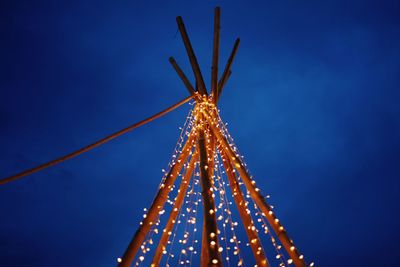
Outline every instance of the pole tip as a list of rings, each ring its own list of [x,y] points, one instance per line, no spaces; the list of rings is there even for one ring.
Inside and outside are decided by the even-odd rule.
[[[178,23],[182,23],[183,21],[182,17],[181,16],[177,16],[176,19],[176,20]]]

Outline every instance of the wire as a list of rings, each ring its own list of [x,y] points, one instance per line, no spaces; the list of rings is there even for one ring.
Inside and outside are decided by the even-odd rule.
[[[48,162],[14,175],[0,180],[0,185],[3,185],[34,173],[50,167],[57,164],[67,160],[73,158],[105,143],[130,131],[156,119],[175,109],[191,100],[194,96],[189,96],[181,101],[158,113],[154,115],[123,129],[95,142],[69,154],[60,157]]]

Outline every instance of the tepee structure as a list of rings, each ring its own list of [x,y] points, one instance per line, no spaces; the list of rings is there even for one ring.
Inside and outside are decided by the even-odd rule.
[[[163,255],[172,254],[166,250],[171,241],[175,224],[180,223],[179,215],[186,215],[181,211],[185,198],[191,198],[195,191],[188,192],[191,179],[195,179],[196,168],[198,168],[198,179],[193,182],[193,188],[196,183],[202,185],[197,194],[201,196],[196,205],[201,201],[203,205],[203,215],[200,262],[200,266],[222,266],[229,256],[223,257],[223,250],[232,248],[220,243],[226,241],[226,235],[220,230],[229,223],[229,216],[231,212],[224,195],[229,186],[251,249],[257,266],[270,266],[259,236],[259,230],[253,218],[246,195],[254,202],[258,217],[263,223],[263,230],[268,233],[270,228],[282,245],[288,256],[287,260],[279,265],[293,264],[297,267],[306,266],[303,256],[298,250],[260,191],[250,174],[219,115],[217,104],[222,91],[231,73],[231,67],[241,39],[237,39],[221,77],[218,80],[218,70],[220,35],[220,7],[215,8],[213,48],[211,75],[211,88],[208,92],[198,63],[182,19],[177,16],[177,24],[188,55],[195,79],[195,86],[192,85],[172,56],[170,62],[176,71],[195,102],[194,108],[188,117],[189,123],[184,129],[184,139],[172,161],[171,167],[164,177],[159,187],[157,194],[122,258],[119,258],[119,267],[129,267],[141,249],[144,255],[138,257],[137,265],[144,261],[152,241],[149,236],[160,227],[160,215],[165,213],[165,205],[169,200],[172,206],[167,221],[160,231],[161,235],[150,262],[151,266],[159,266]],[[193,253],[194,247],[187,242],[195,232],[185,231],[181,243],[187,244],[180,252],[180,259],[177,263],[181,265],[191,264],[191,261],[182,260],[187,253]],[[174,199],[168,196],[174,188],[179,175],[182,181],[177,185],[178,191]],[[193,224],[196,219],[189,214],[193,207],[189,207],[186,216],[186,221]],[[279,251],[276,257],[283,260],[283,254]],[[242,191],[241,184],[245,184],[246,194]],[[239,244],[234,250],[239,254]],[[221,228],[217,220],[223,221]],[[276,243],[276,239],[272,236],[272,242]],[[237,264],[242,265],[241,258]],[[223,180],[224,173],[227,179]],[[233,238],[233,243],[238,242]]]
[[[251,257],[249,265],[260,266],[306,266],[305,259],[289,237],[286,230],[274,213],[273,208],[266,200],[269,196],[262,193],[249,171],[233,140],[219,114],[218,101],[231,73],[231,67],[241,40],[236,40],[221,76],[219,78],[220,8],[215,8],[213,46],[210,91],[207,90],[199,65],[181,17],[177,17],[177,23],[195,78],[195,84],[191,83],[172,56],[169,60],[188,91],[190,96],[167,109],[151,117],[113,134],[77,151],[16,175],[0,180],[0,184],[4,184],[63,161],[83,153],[154,119],[191,100],[193,107],[187,117],[167,171],[165,172],[155,197],[149,209],[145,209],[142,221],[123,255],[118,260],[118,267],[141,266],[245,266],[248,258]],[[265,249],[267,240],[271,248]],[[238,238],[241,230],[244,238]]]

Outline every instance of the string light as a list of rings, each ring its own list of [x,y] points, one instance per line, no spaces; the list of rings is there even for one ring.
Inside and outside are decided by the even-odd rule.
[[[261,196],[266,200],[270,195],[261,195],[261,191],[253,177],[249,176],[246,163],[244,159],[227,129],[227,123],[223,123],[211,97],[202,96],[202,101],[193,102],[194,108],[189,111],[183,126],[179,127],[180,133],[178,140],[175,146],[171,160],[168,165],[169,171],[162,169],[163,176],[160,183],[159,188],[168,191],[166,205],[176,208],[158,207],[157,218],[154,222],[149,222],[151,229],[147,234],[144,241],[141,245],[135,266],[139,266],[146,261],[146,257],[154,243],[153,236],[159,234],[160,217],[169,211],[179,213],[172,221],[172,228],[166,233],[171,237],[162,248],[162,254],[166,254],[166,266],[191,266],[194,258],[200,256],[198,252],[199,240],[196,240],[198,205],[202,202],[200,180],[200,163],[196,160],[190,184],[190,190],[186,192],[182,206],[177,208],[174,206],[181,189],[170,183],[166,182],[169,174],[173,177],[182,177],[181,183],[189,183],[183,180],[183,172],[170,173],[175,164],[182,164],[187,171],[189,160],[193,155],[197,145],[193,138],[199,131],[204,132],[207,164],[203,168],[210,174],[211,188],[207,193],[213,198],[215,206],[208,209],[207,213],[217,220],[217,232],[210,233],[208,246],[220,253],[225,255],[222,259],[229,267],[233,258],[237,258],[236,265],[241,267],[245,264],[241,253],[243,245],[236,232],[239,223],[233,219],[231,208],[232,202],[227,197],[237,197],[241,190],[244,194],[245,200],[236,205],[240,205],[240,211],[256,219],[246,224],[246,230],[256,233],[262,232],[268,236],[276,252],[275,258],[279,261],[279,266],[289,266],[298,259],[286,258],[279,240],[269,228],[270,225],[274,231],[285,232],[284,228],[271,210],[274,206],[268,206],[265,215],[260,209],[253,198]],[[227,152],[237,180],[238,191],[233,190],[232,194],[228,194],[225,185],[229,185],[223,162],[225,161],[221,154]],[[255,255],[264,255],[264,250],[257,233],[245,244],[252,248]],[[292,255],[298,252],[293,244],[286,252]],[[190,150],[184,150],[184,142],[192,141]],[[211,258],[211,264],[220,264],[219,259]],[[149,213],[145,208],[143,216],[145,222]],[[221,144],[217,134],[222,136],[226,142]],[[190,154],[187,159],[180,157],[182,153]],[[303,260],[303,255],[296,254],[299,260]],[[173,253],[173,251],[179,251],[179,257]],[[165,235],[166,229],[161,232]],[[314,266],[313,261],[309,266]],[[174,248],[180,245],[180,249]],[[119,257],[118,262],[123,261]],[[244,175],[243,179],[240,174]]]
[[[237,225],[232,218],[232,213],[230,207],[231,202],[227,199],[227,194],[223,193],[224,194],[220,194],[221,203],[223,207],[223,211],[221,215],[225,218],[223,225],[227,223],[229,224],[232,236],[229,240],[230,243],[234,243],[234,250],[233,254],[238,257],[238,264],[243,264],[243,259],[240,252],[239,240],[237,240],[236,236],[235,228]],[[221,165],[217,152],[216,154],[216,159],[215,159],[217,167],[217,173],[218,173],[216,181],[218,186],[217,190],[220,192],[226,192],[225,181],[221,178],[223,177],[222,172],[220,167]],[[226,258],[229,265],[230,258],[228,253],[231,249],[228,244],[226,234],[225,236],[227,257]]]

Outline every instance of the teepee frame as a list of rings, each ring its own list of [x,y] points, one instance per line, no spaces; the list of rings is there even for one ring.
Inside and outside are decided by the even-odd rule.
[[[247,171],[245,165],[232,148],[218,127],[216,105],[223,89],[231,73],[231,67],[241,39],[236,40],[222,75],[218,82],[218,71],[220,32],[220,8],[216,6],[214,20],[214,31],[211,76],[211,88],[210,95],[208,94],[200,68],[181,16],[177,17],[177,23],[195,78],[195,88],[190,82],[173,57],[168,59],[190,94],[195,100],[198,111],[196,115],[198,123],[192,130],[177,160],[168,173],[151,206],[120,261],[119,267],[129,267],[150,229],[156,222],[158,214],[164,207],[168,194],[172,187],[185,162],[189,161],[180,189],[153,258],[151,266],[159,266],[163,251],[166,247],[173,224],[182,205],[194,167],[195,161],[198,160],[200,167],[200,178],[202,189],[202,195],[204,219],[202,233],[201,259],[201,266],[222,266],[221,254],[218,250],[218,230],[215,212],[216,208],[212,194],[213,174],[213,154],[219,151],[223,160],[223,163],[235,201],[255,258],[257,266],[269,266],[268,260],[261,246],[257,231],[253,230],[253,221],[250,215],[246,212],[244,204],[244,196],[241,190],[234,169],[238,172],[251,197],[259,208],[287,252],[296,267],[306,266],[303,258],[272,211]]]

